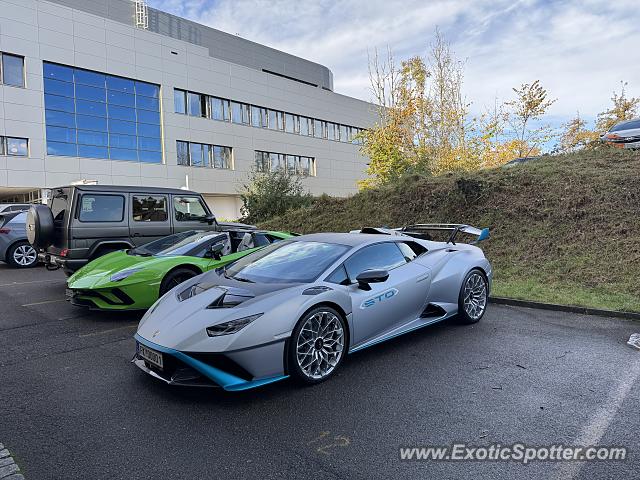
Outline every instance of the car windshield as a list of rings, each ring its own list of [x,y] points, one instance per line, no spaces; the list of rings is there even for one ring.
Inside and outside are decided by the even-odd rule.
[[[308,241],[291,241],[284,243],[273,244],[261,250],[240,259],[227,267],[224,273],[225,277],[248,282],[273,283],[308,283],[313,281],[350,248],[344,245],[338,244]]]
[[[622,131],[626,130],[635,129],[640,129],[640,119],[635,119],[637,120],[631,120],[619,123],[610,129],[610,132]]]
[[[186,255],[191,251],[199,244],[221,234],[218,232],[210,232],[194,231],[192,230],[171,235],[138,247],[129,251],[129,254],[144,256],[173,256]]]

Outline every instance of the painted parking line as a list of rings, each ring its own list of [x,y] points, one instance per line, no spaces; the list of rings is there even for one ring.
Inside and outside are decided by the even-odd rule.
[[[30,284],[45,283],[51,283],[51,279],[47,280],[30,281],[22,282],[14,282],[2,284],[0,284],[0,288],[1,287],[17,286]]]
[[[61,302],[66,302],[66,299],[62,299],[48,300],[39,302],[35,302],[21,305],[22,307],[26,307],[38,305],[54,303]]]
[[[135,324],[133,325],[128,325],[114,328],[100,331],[77,335],[79,336],[79,338],[94,336],[121,330],[128,329],[132,329],[136,327],[137,325]]]

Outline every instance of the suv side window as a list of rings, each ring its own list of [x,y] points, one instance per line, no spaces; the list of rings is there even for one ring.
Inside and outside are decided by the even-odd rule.
[[[355,281],[356,276],[366,270],[379,269],[390,270],[407,262],[402,253],[395,242],[385,242],[365,247],[357,252],[344,262],[347,273],[351,281]]]
[[[119,222],[123,220],[124,216],[124,197],[120,195],[84,194],[81,198],[78,217],[80,222]]]
[[[139,195],[132,195],[132,217],[135,222],[164,222],[168,220],[167,199],[165,196]]]
[[[175,221],[198,221],[203,219],[206,217],[207,213],[202,201],[199,197],[187,196],[175,196],[174,199]]]

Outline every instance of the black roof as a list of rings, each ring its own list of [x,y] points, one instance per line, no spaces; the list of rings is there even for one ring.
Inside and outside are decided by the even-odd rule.
[[[188,194],[200,195],[195,191],[172,188],[164,187],[134,186],[108,185],[84,185],[80,184],[78,185],[70,185],[52,188],[55,190],[63,188],[74,188],[85,191],[115,192],[148,193],[158,193],[181,194],[181,195]]]

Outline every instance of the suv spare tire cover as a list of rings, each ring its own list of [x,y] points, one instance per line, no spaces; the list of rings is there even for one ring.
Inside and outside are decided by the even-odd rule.
[[[49,207],[45,205],[32,205],[27,213],[26,222],[27,240],[37,249],[45,249],[53,243],[54,235],[54,221],[52,213]]]

